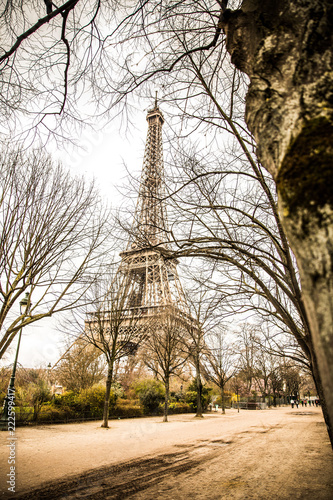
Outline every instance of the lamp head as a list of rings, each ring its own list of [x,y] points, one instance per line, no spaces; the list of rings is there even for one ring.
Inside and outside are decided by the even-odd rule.
[[[27,310],[29,302],[29,294],[27,291],[25,294],[25,297],[21,300],[19,304],[20,304],[20,308],[21,314],[23,314],[27,312]],[[30,304],[31,306],[31,303]]]

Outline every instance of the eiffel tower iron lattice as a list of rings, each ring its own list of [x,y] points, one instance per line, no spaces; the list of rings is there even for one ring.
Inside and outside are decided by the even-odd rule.
[[[155,107],[147,113],[148,130],[138,198],[131,232],[126,250],[120,254],[122,260],[119,267],[119,271],[123,277],[120,293],[127,296],[126,308],[130,310],[136,309],[142,319],[148,316],[159,315],[166,311],[179,318],[190,320],[189,310],[177,271],[177,261],[171,258],[171,247],[168,235],[168,227],[164,187],[164,172],[162,138],[163,115],[155,100]]]

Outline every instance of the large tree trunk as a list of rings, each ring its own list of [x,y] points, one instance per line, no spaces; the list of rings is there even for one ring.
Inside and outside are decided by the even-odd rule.
[[[283,225],[297,259],[301,278],[303,298],[309,320],[313,344],[318,362],[320,377],[315,379],[322,387],[330,422],[333,422],[333,196],[333,73],[332,69],[333,49],[333,2],[329,0],[243,0],[241,11],[226,11],[224,28],[227,35],[227,46],[235,65],[249,76],[250,84],[246,102],[246,121],[257,142],[259,159],[276,180]]]
[[[315,353],[314,351],[312,354],[311,366],[313,377],[317,392],[317,394],[321,402],[321,406],[328,433],[333,447],[333,427],[331,417],[327,407],[326,398],[324,395],[323,387],[319,373],[318,365]]]
[[[108,370],[106,384],[106,388],[104,404],[103,415],[103,422],[101,426],[101,427],[106,428],[108,428],[109,408],[110,395],[112,382],[113,374],[113,366],[109,363]]]

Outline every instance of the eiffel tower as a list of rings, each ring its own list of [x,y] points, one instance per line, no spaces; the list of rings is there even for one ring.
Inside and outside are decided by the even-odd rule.
[[[191,318],[177,270],[177,260],[171,258],[171,246],[168,235],[168,226],[166,208],[164,201],[165,196],[164,187],[164,172],[162,138],[163,115],[158,106],[156,98],[154,108],[147,113],[148,130],[139,193],[132,226],[128,243],[126,250],[120,253],[121,259],[119,270],[123,277],[119,294],[126,294],[127,299],[126,310],[136,310],[143,320],[148,317],[158,316],[166,312],[180,319],[187,321]]]
[[[132,226],[126,250],[120,253],[121,261],[108,296],[101,309],[103,313],[103,324],[108,325],[110,318],[108,307],[115,297],[116,302],[121,303],[122,328],[141,328],[166,314],[183,325],[193,323],[177,270],[177,260],[172,258],[171,246],[168,235],[167,213],[164,201],[164,172],[162,138],[163,115],[158,106],[156,98],[154,108],[147,113],[148,130],[139,193]],[[85,322],[86,328],[93,328],[97,317],[97,312],[90,312]],[[66,351],[51,369],[55,368],[68,352],[83,336],[82,334]],[[137,345],[133,341],[132,345],[134,353]]]

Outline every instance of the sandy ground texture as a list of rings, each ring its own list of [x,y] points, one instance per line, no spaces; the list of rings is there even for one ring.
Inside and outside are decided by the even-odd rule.
[[[214,413],[206,415],[204,419],[196,419],[191,415],[174,415],[167,424],[162,422],[160,417],[110,421],[110,429],[100,428],[100,422],[21,428],[16,429],[15,452],[16,494],[7,492],[9,441],[7,432],[0,432],[0,498],[43,499],[169,499],[302,499],[333,500],[333,456],[320,408],[297,408],[284,407],[270,410],[245,411],[227,410],[226,416]]]

